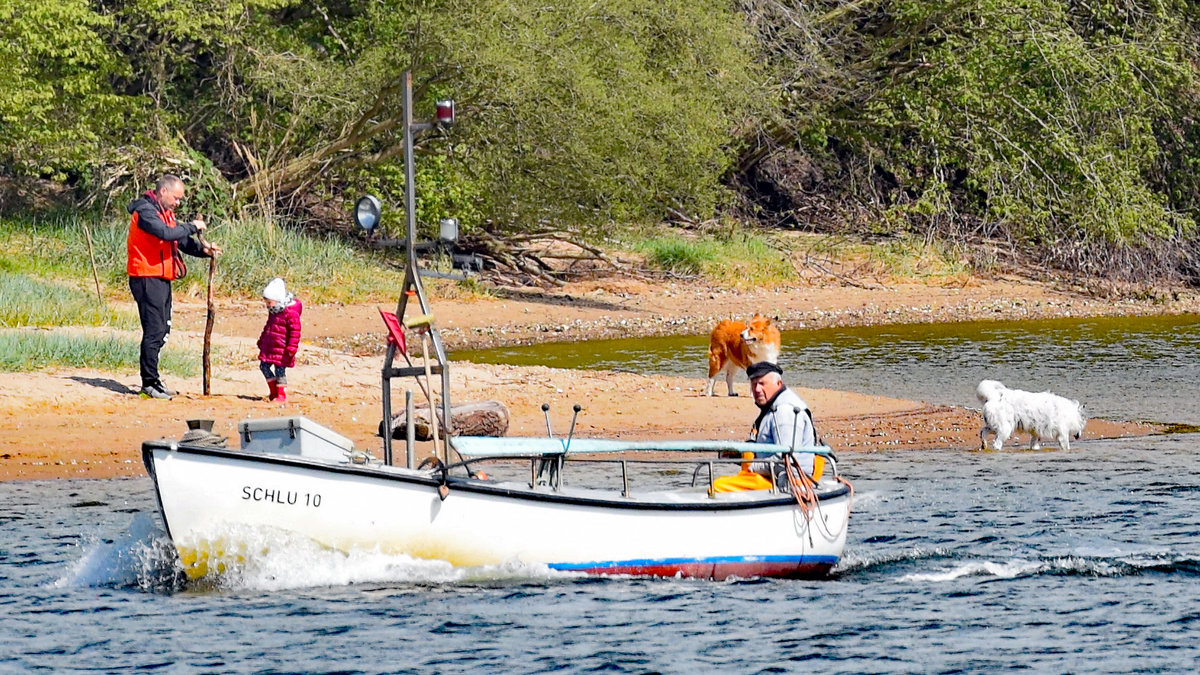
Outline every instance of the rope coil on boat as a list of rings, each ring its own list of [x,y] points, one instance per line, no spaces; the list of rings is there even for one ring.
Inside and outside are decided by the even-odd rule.
[[[793,453],[788,453],[784,458],[784,466],[791,492],[797,502],[798,506],[806,521],[811,526],[806,529],[808,533],[810,547],[813,546],[811,522],[814,509],[819,508],[819,501],[816,496],[815,489],[815,484],[799,465],[799,461]]]
[[[226,447],[227,438],[204,429],[190,429],[182,435],[179,442],[202,446],[215,447]]]
[[[799,465],[799,461],[792,452],[784,457],[784,465],[790,488],[805,519],[811,525],[808,529],[810,546],[812,546],[812,517],[814,510],[820,513],[821,505],[815,491],[816,484],[803,470]],[[849,491],[846,515],[840,531],[835,535],[825,527],[824,518],[817,518],[828,536],[834,539],[838,538],[847,530],[850,514],[853,504],[854,489],[851,483],[839,475],[833,475],[836,481],[845,485]]]

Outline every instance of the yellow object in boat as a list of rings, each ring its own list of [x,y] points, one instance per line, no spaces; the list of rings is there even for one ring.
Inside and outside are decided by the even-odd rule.
[[[771,481],[757,473],[744,469],[737,474],[730,476],[725,476],[715,479],[713,483],[713,492],[718,493],[755,490],[763,490],[772,488]]]

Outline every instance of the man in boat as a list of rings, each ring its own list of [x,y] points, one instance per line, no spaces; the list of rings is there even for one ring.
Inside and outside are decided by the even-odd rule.
[[[171,281],[187,275],[181,253],[204,258],[220,255],[221,250],[218,246],[200,241],[194,236],[206,230],[206,224],[198,217],[190,223],[177,223],[174,211],[183,199],[185,190],[182,179],[167,173],[158,180],[155,187],[131,202],[127,209],[131,216],[127,245],[127,270],[130,290],[137,304],[142,331],[140,347],[140,371],[142,386],[139,394],[144,398],[170,399],[174,393],[162,383],[159,373],[159,354],[170,332],[172,309]]]
[[[817,443],[815,429],[810,411],[805,401],[783,384],[782,369],[776,364],[764,361],[752,364],[747,370],[752,396],[760,412],[753,424],[750,435],[750,442],[780,445],[793,448],[814,447]],[[771,473],[772,464],[767,462],[746,462],[735,476],[724,477],[714,482],[714,490],[718,492],[741,490],[768,489],[772,486]],[[814,475],[815,456],[809,453],[797,456],[800,466],[808,476],[818,480],[820,475]],[[787,481],[781,474],[776,477],[776,485],[785,489]],[[753,459],[748,456],[742,459]]]
[[[747,370],[752,396],[760,412],[751,429],[750,440],[754,442],[777,444],[795,448],[816,446],[816,435],[810,411],[806,403],[793,391],[785,386],[782,380],[782,369],[776,364],[764,361],[752,364]]]

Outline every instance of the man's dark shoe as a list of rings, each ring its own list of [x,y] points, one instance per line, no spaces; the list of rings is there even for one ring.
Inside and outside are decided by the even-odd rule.
[[[147,385],[140,390],[139,395],[143,398],[150,399],[171,400],[171,395],[158,386],[154,385]]]
[[[171,397],[175,396],[178,392],[172,390],[160,381],[156,384],[156,388]]]

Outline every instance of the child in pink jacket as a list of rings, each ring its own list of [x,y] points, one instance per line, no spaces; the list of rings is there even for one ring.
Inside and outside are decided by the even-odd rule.
[[[294,366],[296,353],[300,344],[302,303],[288,291],[282,278],[274,278],[266,286],[263,292],[263,298],[268,311],[268,318],[258,341],[260,367],[269,388],[269,400],[286,403],[286,369]]]

